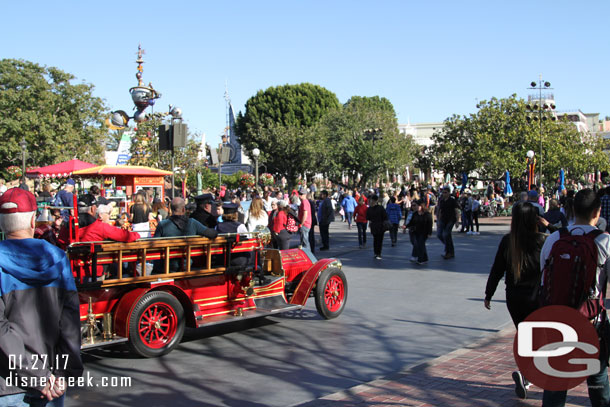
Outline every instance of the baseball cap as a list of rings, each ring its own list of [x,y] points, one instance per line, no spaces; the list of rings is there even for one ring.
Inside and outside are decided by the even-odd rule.
[[[36,198],[32,193],[20,188],[16,187],[8,190],[0,196],[0,214],[20,213],[27,212],[35,212],[37,209]]]
[[[533,198],[537,198],[538,196],[538,195],[537,191],[533,190],[529,190],[531,191],[528,191],[528,197]]]
[[[302,195],[306,195],[307,193],[307,189],[303,187],[300,187],[298,191],[299,194]]]
[[[71,178],[69,178],[66,182],[67,185],[72,185],[72,186],[76,185],[76,182]]]
[[[88,194],[83,195],[79,196],[78,201],[78,206],[81,207],[90,207],[98,204],[96,199],[94,195]]]

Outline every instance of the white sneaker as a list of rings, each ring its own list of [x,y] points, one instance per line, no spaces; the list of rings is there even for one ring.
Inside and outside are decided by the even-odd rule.
[[[410,260],[412,262],[417,262],[417,257],[411,257]]]
[[[474,234],[472,233],[474,232],[469,231],[465,234],[470,235]]]
[[[480,232],[476,231],[478,232],[474,232],[475,235],[480,235]]]

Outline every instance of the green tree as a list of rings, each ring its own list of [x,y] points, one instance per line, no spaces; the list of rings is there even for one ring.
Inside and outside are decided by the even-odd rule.
[[[413,163],[417,149],[411,137],[399,133],[395,111],[390,101],[386,98],[353,96],[342,108],[329,112],[320,122],[316,129],[317,139],[324,149],[317,162],[317,168],[327,174],[332,181],[340,183],[343,175],[348,175],[348,187],[364,186],[369,181],[379,177],[384,177],[386,171],[400,174],[404,172],[406,166]]]
[[[44,166],[75,158],[94,163],[102,164],[104,157],[104,153],[108,132],[103,123],[107,113],[103,100],[93,95],[93,85],[85,83],[73,84],[74,76],[54,67],[45,67],[29,61],[10,59],[1,59],[0,64],[0,137],[3,141],[0,145],[0,175],[6,176],[5,170],[9,165],[21,165],[21,149],[19,144],[24,136],[28,147],[28,165]]]
[[[533,150],[540,160],[540,146],[542,137],[542,150],[543,175],[546,180],[555,180],[561,168],[566,169],[575,177],[594,170],[607,167],[607,160],[602,152],[600,140],[579,133],[573,124],[563,121],[553,121],[548,112],[545,120],[528,122],[525,102],[514,95],[512,97],[479,102],[479,111],[466,117],[455,115],[445,120],[445,127],[433,135],[434,145],[425,152],[434,167],[452,175],[476,171],[481,179],[498,179],[508,169],[515,178],[526,171],[526,151]]]
[[[307,83],[272,87],[258,93],[247,101],[245,114],[239,113],[236,125],[237,138],[247,152],[256,147],[262,151],[258,161],[267,166],[269,172],[285,176],[293,186],[300,174],[315,172],[314,160],[318,152],[316,148],[319,144],[315,133],[310,130],[326,113],[340,106],[335,94],[322,87]]]
[[[131,157],[129,161],[129,165],[144,166],[163,169],[169,169],[171,165],[165,159],[166,151],[159,151],[158,128],[162,123],[162,119],[158,117],[153,117],[137,125],[135,133],[131,140],[131,145],[130,149]]]

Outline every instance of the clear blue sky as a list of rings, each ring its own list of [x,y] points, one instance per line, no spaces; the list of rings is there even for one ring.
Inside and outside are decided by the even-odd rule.
[[[279,85],[306,82],[318,84],[335,93],[343,104],[353,95],[386,97],[393,103],[400,123],[441,121],[453,114],[474,113],[477,100],[508,96],[514,93],[527,98],[529,83],[541,75],[553,85],[558,110],[578,109],[610,116],[608,70],[610,1],[420,1],[364,1],[356,0],[328,1],[111,1],[15,1],[2,3],[3,22],[0,26],[1,58],[17,58],[57,67],[95,85],[95,95],[105,99],[108,107],[133,112],[129,88],[136,85],[136,50],[139,42],[145,50],[144,81],[163,93],[154,110],[166,109],[168,104],[180,106],[192,132],[206,133],[209,144],[217,143],[225,125],[225,81],[236,112],[243,109],[247,99],[261,89]]]

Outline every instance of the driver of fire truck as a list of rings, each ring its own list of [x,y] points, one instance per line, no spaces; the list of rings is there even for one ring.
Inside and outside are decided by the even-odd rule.
[[[215,211],[213,205],[214,197],[211,193],[207,193],[195,197],[195,201],[197,205],[196,210],[189,216],[198,221],[205,226],[210,228],[214,228],[218,225],[217,216],[214,215]]]
[[[170,205],[172,214],[168,219],[162,220],[156,228],[154,238],[163,237],[192,236],[198,235],[213,239],[218,235],[217,231],[211,228],[205,226],[195,219],[186,217],[186,205],[184,199],[177,197],[172,200]],[[175,272],[180,270],[180,259],[172,259],[169,266],[171,272]],[[153,274],[162,272],[163,268],[163,261],[157,259],[154,263]]]

